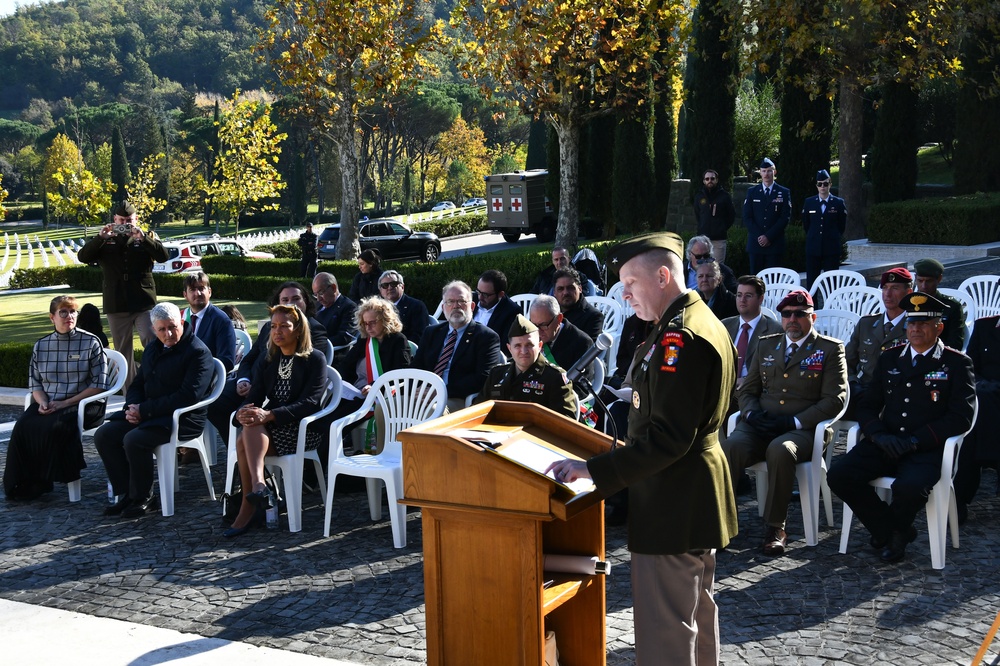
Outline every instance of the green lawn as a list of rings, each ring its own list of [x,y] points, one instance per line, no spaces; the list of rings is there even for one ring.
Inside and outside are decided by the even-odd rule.
[[[953,185],[953,170],[951,165],[947,164],[941,155],[940,149],[936,146],[922,146],[918,151],[918,184],[934,184]],[[835,188],[839,183],[839,165],[834,165],[831,169],[831,178]]]

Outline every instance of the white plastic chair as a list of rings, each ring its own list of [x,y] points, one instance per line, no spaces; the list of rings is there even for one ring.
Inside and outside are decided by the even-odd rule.
[[[824,504],[828,525],[834,526],[832,502],[832,494],[826,480],[826,474],[829,464],[832,459],[833,443],[828,446],[824,455],[824,444],[827,428],[834,429],[836,424],[846,411],[850,398],[849,388],[844,405],[836,417],[819,422],[814,429],[814,440],[811,460],[796,464],[796,479],[799,489],[799,496],[804,525],[804,531],[807,545],[812,547],[818,545],[819,521],[819,507],[821,497]],[[755,473],[759,516],[763,516],[768,488],[766,462],[762,461],[748,467],[746,471]],[[736,411],[729,419],[727,432],[731,435],[738,421],[740,413]]]
[[[620,337],[623,327],[625,319],[624,311],[621,306],[615,299],[604,296],[591,296],[586,298],[587,302],[603,313],[604,319],[603,330],[615,337]]]
[[[769,288],[773,285],[790,285],[793,290],[801,287],[801,279],[799,273],[791,269],[782,267],[775,267],[762,270],[755,275],[764,281],[766,287]]]
[[[225,386],[227,373],[223,364],[219,359],[213,359],[214,373],[209,396],[189,406],[176,409],[173,413],[171,437],[170,441],[155,448],[154,454],[156,458],[160,494],[161,512],[164,517],[172,516],[174,512],[174,494],[179,488],[179,478],[177,458],[177,449],[181,447],[197,450],[210,497],[214,502],[216,498],[209,465],[211,454],[208,447],[215,447],[214,437],[210,443],[203,430],[194,440],[179,440],[179,421],[182,414],[205,408],[214,402],[221,394]]]
[[[775,284],[767,286],[762,303],[762,310],[768,310],[774,312],[781,301],[792,291],[798,288],[789,284]],[[780,317],[776,318],[780,321]]]
[[[962,352],[966,351],[976,319],[980,317],[976,303],[967,291],[960,289],[943,288],[939,287],[938,292],[942,294],[950,296],[959,300],[964,305],[966,314],[965,323],[967,330],[964,346]]]
[[[767,316],[776,321],[780,322],[781,318],[779,314],[774,310],[768,307],[761,306],[761,313]]]
[[[253,342],[248,332],[242,329],[234,329],[236,341],[235,356],[235,363],[234,370],[239,367],[239,365],[243,358],[251,349]]]
[[[280,456],[265,456],[264,464],[278,474],[282,483],[290,532],[301,532],[303,475],[305,460],[312,460],[324,504],[326,499],[326,488],[323,467],[317,450],[305,451],[305,441],[309,424],[333,412],[340,403],[343,383],[340,375],[333,367],[327,367],[327,390],[321,403],[321,409],[313,414],[302,418],[299,423],[296,453]],[[235,449],[235,427],[231,425],[230,436]],[[230,470],[236,462],[235,453],[229,463]]]
[[[610,287],[606,295],[609,298],[616,300],[622,307],[623,312],[628,312],[627,304],[623,296],[624,286],[620,280]]]
[[[521,310],[522,314],[528,318],[531,305],[538,295],[527,293],[525,294],[519,294],[509,297]]]
[[[127,363],[125,358],[120,352],[105,348],[105,353],[108,359],[108,369],[109,389],[83,399],[77,404],[77,424],[82,440],[83,435],[92,435],[101,424],[89,429],[85,429],[84,424],[85,409],[88,404],[102,400],[107,400],[118,392],[124,385],[127,375]],[[82,494],[82,479],[78,479],[67,484],[69,502],[80,502]],[[32,402],[32,395],[30,392],[25,395],[24,406],[25,411]]]
[[[970,277],[963,281],[959,287],[960,291],[965,291],[975,305],[976,317],[980,318],[1000,315],[1000,277],[992,275]]]
[[[844,310],[856,313],[860,316],[864,316],[883,313],[885,308],[883,303],[881,290],[867,286],[850,286],[839,288],[830,293],[823,303],[823,308],[833,310]]]
[[[406,547],[406,509],[399,501],[402,496],[402,450],[396,434],[409,427],[439,417],[444,413],[447,401],[447,390],[442,378],[432,372],[410,369],[389,371],[380,376],[371,387],[365,400],[356,412],[341,418],[331,424],[329,444],[330,450],[328,470],[324,537],[330,536],[336,477],[341,474],[365,477],[371,519],[380,520],[382,495],[377,479],[386,485],[394,548]],[[382,414],[385,432],[377,433],[384,444],[383,450],[376,454],[345,455],[343,436],[345,426],[365,419],[377,405]]]
[[[857,313],[845,310],[825,309],[815,310],[816,319],[813,325],[818,333],[837,339],[846,344],[860,319]]]
[[[977,398],[974,403],[974,412],[969,429],[960,435],[953,436],[946,439],[942,458],[941,477],[933,487],[928,497],[926,508],[932,569],[940,570],[945,567],[947,534],[950,522],[952,546],[956,549],[960,547],[957,507],[954,485],[954,478],[957,468],[960,449],[965,437],[975,424],[978,416],[979,403]],[[845,502],[843,512],[843,519],[839,552],[846,555],[853,517],[853,510]],[[878,477],[870,482],[885,501],[891,501],[891,489],[896,477]],[[848,452],[856,442],[856,436],[854,442],[848,441]]]
[[[821,273],[810,288],[809,292],[814,301],[821,300],[824,305],[827,298],[836,290],[844,287],[853,286],[866,286],[866,281],[863,275],[854,271],[846,270],[833,270]]]
[[[322,350],[325,356],[327,365],[332,365],[335,352],[334,344],[328,339],[326,342],[326,348]]]

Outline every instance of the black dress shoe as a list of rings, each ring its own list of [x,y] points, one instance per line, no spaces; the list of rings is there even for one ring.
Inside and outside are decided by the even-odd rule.
[[[127,493],[120,497],[116,503],[108,507],[103,511],[103,515],[108,516],[118,516],[132,503]]]
[[[897,531],[893,531],[888,543],[880,555],[883,562],[897,562],[904,559],[907,545],[915,540],[917,535],[916,528],[912,526],[903,532]]]
[[[877,551],[881,551],[888,545],[891,535],[891,531],[886,533],[878,534],[872,534],[869,542],[872,548]]]
[[[772,526],[768,526],[765,538],[763,544],[763,554],[774,557],[783,555],[786,548],[787,536],[784,529]]]
[[[121,519],[133,519],[143,517],[150,509],[155,509],[156,495],[152,495],[140,502],[133,502],[121,512]]]

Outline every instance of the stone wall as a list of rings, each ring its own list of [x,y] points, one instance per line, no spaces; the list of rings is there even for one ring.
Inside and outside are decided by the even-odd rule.
[[[667,230],[682,233],[694,233],[696,229],[696,222],[693,210],[690,192],[690,179],[677,179],[672,182],[666,225]],[[743,182],[734,183],[734,190],[731,194],[736,212],[736,224],[740,224],[742,205],[751,184]]]

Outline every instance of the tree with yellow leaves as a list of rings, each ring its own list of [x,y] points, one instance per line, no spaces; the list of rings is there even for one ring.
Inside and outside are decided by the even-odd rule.
[[[82,154],[76,144],[64,134],[58,134],[46,153],[46,161],[43,173],[43,183],[51,215],[57,218],[72,219],[85,225],[101,224],[111,205],[112,184],[95,177],[84,165]]]
[[[164,153],[158,153],[144,158],[135,174],[131,179],[126,187],[129,201],[136,207],[139,218],[151,221],[154,215],[165,208],[168,203],[164,200],[156,197],[154,193],[160,178],[159,175],[166,157]]]

